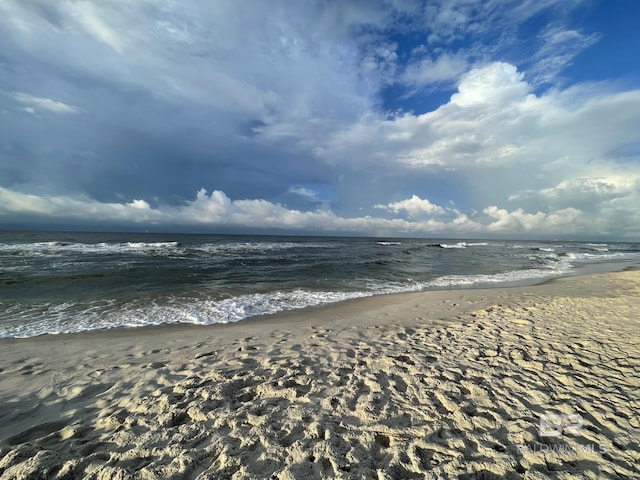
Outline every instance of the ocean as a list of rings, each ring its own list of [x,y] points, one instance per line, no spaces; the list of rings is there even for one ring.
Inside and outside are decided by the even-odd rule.
[[[256,316],[303,308],[360,297],[405,292],[532,283],[551,278],[602,269],[617,270],[640,263],[640,243],[591,243],[587,242],[348,238],[336,237],[248,236],[166,234],[28,232],[0,232],[0,338],[21,337],[172,323],[211,324],[234,322]]]

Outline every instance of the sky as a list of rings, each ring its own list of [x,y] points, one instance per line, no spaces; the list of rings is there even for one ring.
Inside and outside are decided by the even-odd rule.
[[[0,0],[0,227],[114,229],[145,231],[230,232],[421,237],[639,240],[640,233],[640,3],[635,0],[362,0],[271,0]]]

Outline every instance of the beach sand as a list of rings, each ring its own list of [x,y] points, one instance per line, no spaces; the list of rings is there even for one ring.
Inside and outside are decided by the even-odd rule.
[[[315,309],[218,326],[168,326],[0,341],[0,479],[109,479],[317,479],[321,478],[368,479],[452,478],[457,479],[640,478],[640,271],[632,271],[565,278],[530,287],[428,292],[361,299]]]

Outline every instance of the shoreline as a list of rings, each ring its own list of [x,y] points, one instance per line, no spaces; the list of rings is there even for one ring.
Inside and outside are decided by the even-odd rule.
[[[640,374],[640,269],[631,267],[621,272],[561,277],[530,286],[439,290],[367,297],[228,324],[152,326],[0,340],[0,479],[28,477],[73,478],[232,478],[421,478],[427,474],[440,478],[545,478],[630,478],[640,475],[640,400],[636,384]],[[565,425],[549,424],[547,433],[560,435],[541,435],[541,420],[546,411],[565,421]]]
[[[378,294],[374,294],[369,296],[359,297],[273,313],[255,315],[233,322],[206,324],[184,323],[163,323],[138,326],[120,326],[99,329],[60,333],[47,333],[26,337],[0,337],[0,345],[6,341],[21,341],[40,338],[49,338],[73,336],[79,335],[110,334],[116,336],[128,336],[153,332],[157,333],[164,329],[217,328],[224,328],[239,324],[244,324],[248,325],[254,322],[278,322],[288,318],[302,316],[327,309],[338,308],[342,305],[347,305],[353,302],[357,304],[378,298],[389,299],[392,304],[393,298],[442,292],[456,292],[506,290],[541,286],[554,281],[576,277],[640,270],[640,264],[624,262],[604,262],[581,265],[572,271],[557,276],[524,279],[466,286],[444,287],[435,287],[428,290]]]

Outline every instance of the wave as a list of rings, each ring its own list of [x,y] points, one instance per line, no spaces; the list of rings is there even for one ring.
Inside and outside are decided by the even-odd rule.
[[[175,241],[115,242],[91,243],[105,238],[91,236],[68,242],[28,242],[33,238],[24,238],[22,243],[0,243],[0,276],[6,291],[13,288],[20,299],[26,291],[31,301],[0,299],[0,337],[17,337],[171,323],[214,324],[240,321],[247,318],[367,296],[448,288],[461,288],[501,283],[535,281],[565,274],[590,263],[640,260],[640,244],[566,243],[535,241],[522,242],[442,240],[440,244],[414,240],[398,241],[391,240],[343,241],[335,239],[258,238],[189,238],[183,243]],[[176,237],[128,237],[133,240],[171,239]],[[85,279],[102,275],[107,277],[90,285]],[[44,255],[37,258],[15,258],[10,255]],[[259,258],[261,262],[243,263],[247,258]],[[436,252],[427,246],[453,250]],[[80,298],[96,298],[100,295],[103,300],[76,300]],[[401,244],[400,248],[386,247]]]
[[[334,292],[296,290],[249,294],[220,300],[211,300],[200,298],[169,298],[162,301],[154,300],[145,305],[136,302],[120,305],[114,300],[103,301],[82,305],[66,302],[58,304],[46,303],[34,304],[29,307],[5,306],[0,301],[0,308],[4,308],[11,321],[0,328],[0,338],[23,338],[49,334],[76,333],[125,327],[137,327],[178,323],[204,325],[221,324],[235,322],[252,317],[311,307],[371,295],[371,292],[358,291],[352,292],[338,291]]]
[[[327,249],[340,247],[340,243],[324,242],[231,242],[227,243],[208,243],[197,245],[189,246],[189,250],[202,253],[214,254],[260,253],[283,250],[302,249]]]
[[[609,245],[605,243],[599,243],[601,244],[595,243],[585,243],[584,246],[594,251],[603,252],[609,252]]]
[[[415,292],[447,287],[456,288],[492,283],[518,281],[554,276],[562,272],[557,269],[530,269],[491,275],[454,275],[442,276],[429,281],[381,282],[373,279],[351,286],[353,290],[326,291],[297,289],[289,291],[278,291],[240,295],[218,300],[209,299],[204,291],[198,295],[138,300],[122,303],[113,300],[103,300],[92,303],[77,304],[70,302],[56,303],[38,303],[29,305],[0,305],[10,320],[0,327],[0,338],[21,338],[49,334],[76,333],[96,330],[180,323],[204,325],[231,323],[253,317],[306,308],[352,299],[387,294]]]
[[[427,246],[447,249],[464,249],[469,247],[486,246],[492,245],[487,242],[458,242],[456,243],[438,243],[430,244]]]
[[[438,243],[434,244],[430,244],[429,246],[434,247],[446,249],[465,249],[468,245],[464,242],[459,242],[455,244]]]
[[[506,283],[519,282],[546,278],[550,278],[561,275],[567,272],[567,269],[558,267],[556,268],[516,270],[497,274],[456,275],[443,276],[429,283],[432,288],[451,287],[480,286],[484,284]]]
[[[57,256],[71,254],[112,255],[123,254],[146,255],[155,255],[159,256],[180,254],[213,255],[229,255],[259,253],[296,249],[319,249],[336,248],[339,243],[323,242],[245,242],[211,243],[189,245],[177,241],[157,242],[115,242],[85,243],[52,241],[50,242],[18,243],[8,243],[0,244],[0,254],[33,257]]]
[[[31,256],[51,255],[72,253],[81,254],[107,254],[130,253],[143,253],[158,252],[166,250],[175,250],[183,245],[179,242],[175,241],[167,242],[132,242],[110,243],[103,242],[95,243],[57,242],[52,242],[19,243],[13,244],[0,244],[0,252],[16,255]]]
[[[610,252],[607,250],[606,252],[596,253],[582,252],[584,253],[574,252],[564,252],[559,254],[559,256],[575,263],[590,262],[604,262],[612,260],[617,260],[637,258],[639,252]]]
[[[175,241],[170,242],[127,242],[124,244],[127,248],[134,249],[154,249],[171,248],[178,247],[182,246],[182,243]],[[107,244],[99,244],[102,245],[109,245]]]

